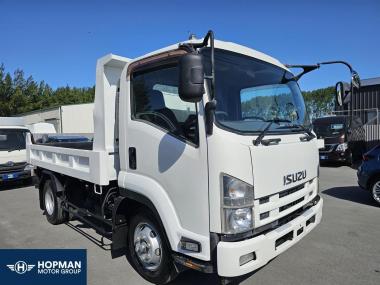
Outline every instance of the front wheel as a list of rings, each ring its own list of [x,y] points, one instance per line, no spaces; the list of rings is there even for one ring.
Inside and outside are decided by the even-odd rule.
[[[374,200],[380,205],[380,179],[373,183],[373,184],[371,188],[372,195]]]
[[[127,258],[133,267],[143,278],[152,283],[159,284],[165,284],[173,280],[177,275],[171,255],[171,252],[167,242],[164,233],[159,224],[153,216],[153,215],[146,213],[139,213],[132,217],[130,220],[128,235],[128,245]]]

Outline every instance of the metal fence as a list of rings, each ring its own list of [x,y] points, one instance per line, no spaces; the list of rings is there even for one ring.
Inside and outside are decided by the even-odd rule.
[[[366,109],[357,109],[351,110],[333,111],[329,114],[332,115],[337,115],[350,117],[351,116],[354,118],[360,118],[361,121],[363,125],[379,125],[380,121],[379,114],[379,109],[377,108],[370,108]]]

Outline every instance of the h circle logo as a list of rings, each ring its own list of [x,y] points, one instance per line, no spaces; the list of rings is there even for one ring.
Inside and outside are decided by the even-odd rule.
[[[18,261],[15,265],[15,272],[19,274],[23,274],[28,271],[28,266],[26,262],[22,261]]]
[[[32,270],[35,266],[36,265],[29,265],[25,262],[23,261],[19,261],[12,265],[7,265],[7,266],[10,270],[15,272],[19,274],[23,274],[27,272]]]

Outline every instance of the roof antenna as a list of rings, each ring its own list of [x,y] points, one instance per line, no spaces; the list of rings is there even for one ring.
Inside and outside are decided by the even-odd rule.
[[[195,34],[190,32],[189,30],[189,35],[188,40],[196,40],[197,39]]]

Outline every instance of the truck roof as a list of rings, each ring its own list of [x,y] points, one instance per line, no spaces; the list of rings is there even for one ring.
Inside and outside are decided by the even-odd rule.
[[[23,117],[0,117],[0,128],[12,128],[23,129],[27,129],[25,125],[25,121]]]
[[[268,55],[256,50],[249,48],[245,46],[230,42],[215,40],[214,44],[215,48],[220,49],[226,50],[238,53],[264,61],[272,64],[289,71],[287,67],[278,60]],[[194,40],[190,40],[174,44],[161,49],[157,50],[136,58],[131,60],[132,62],[137,61],[144,58],[172,50],[177,49],[180,44],[195,43],[199,43],[203,42],[203,39],[196,39]]]

